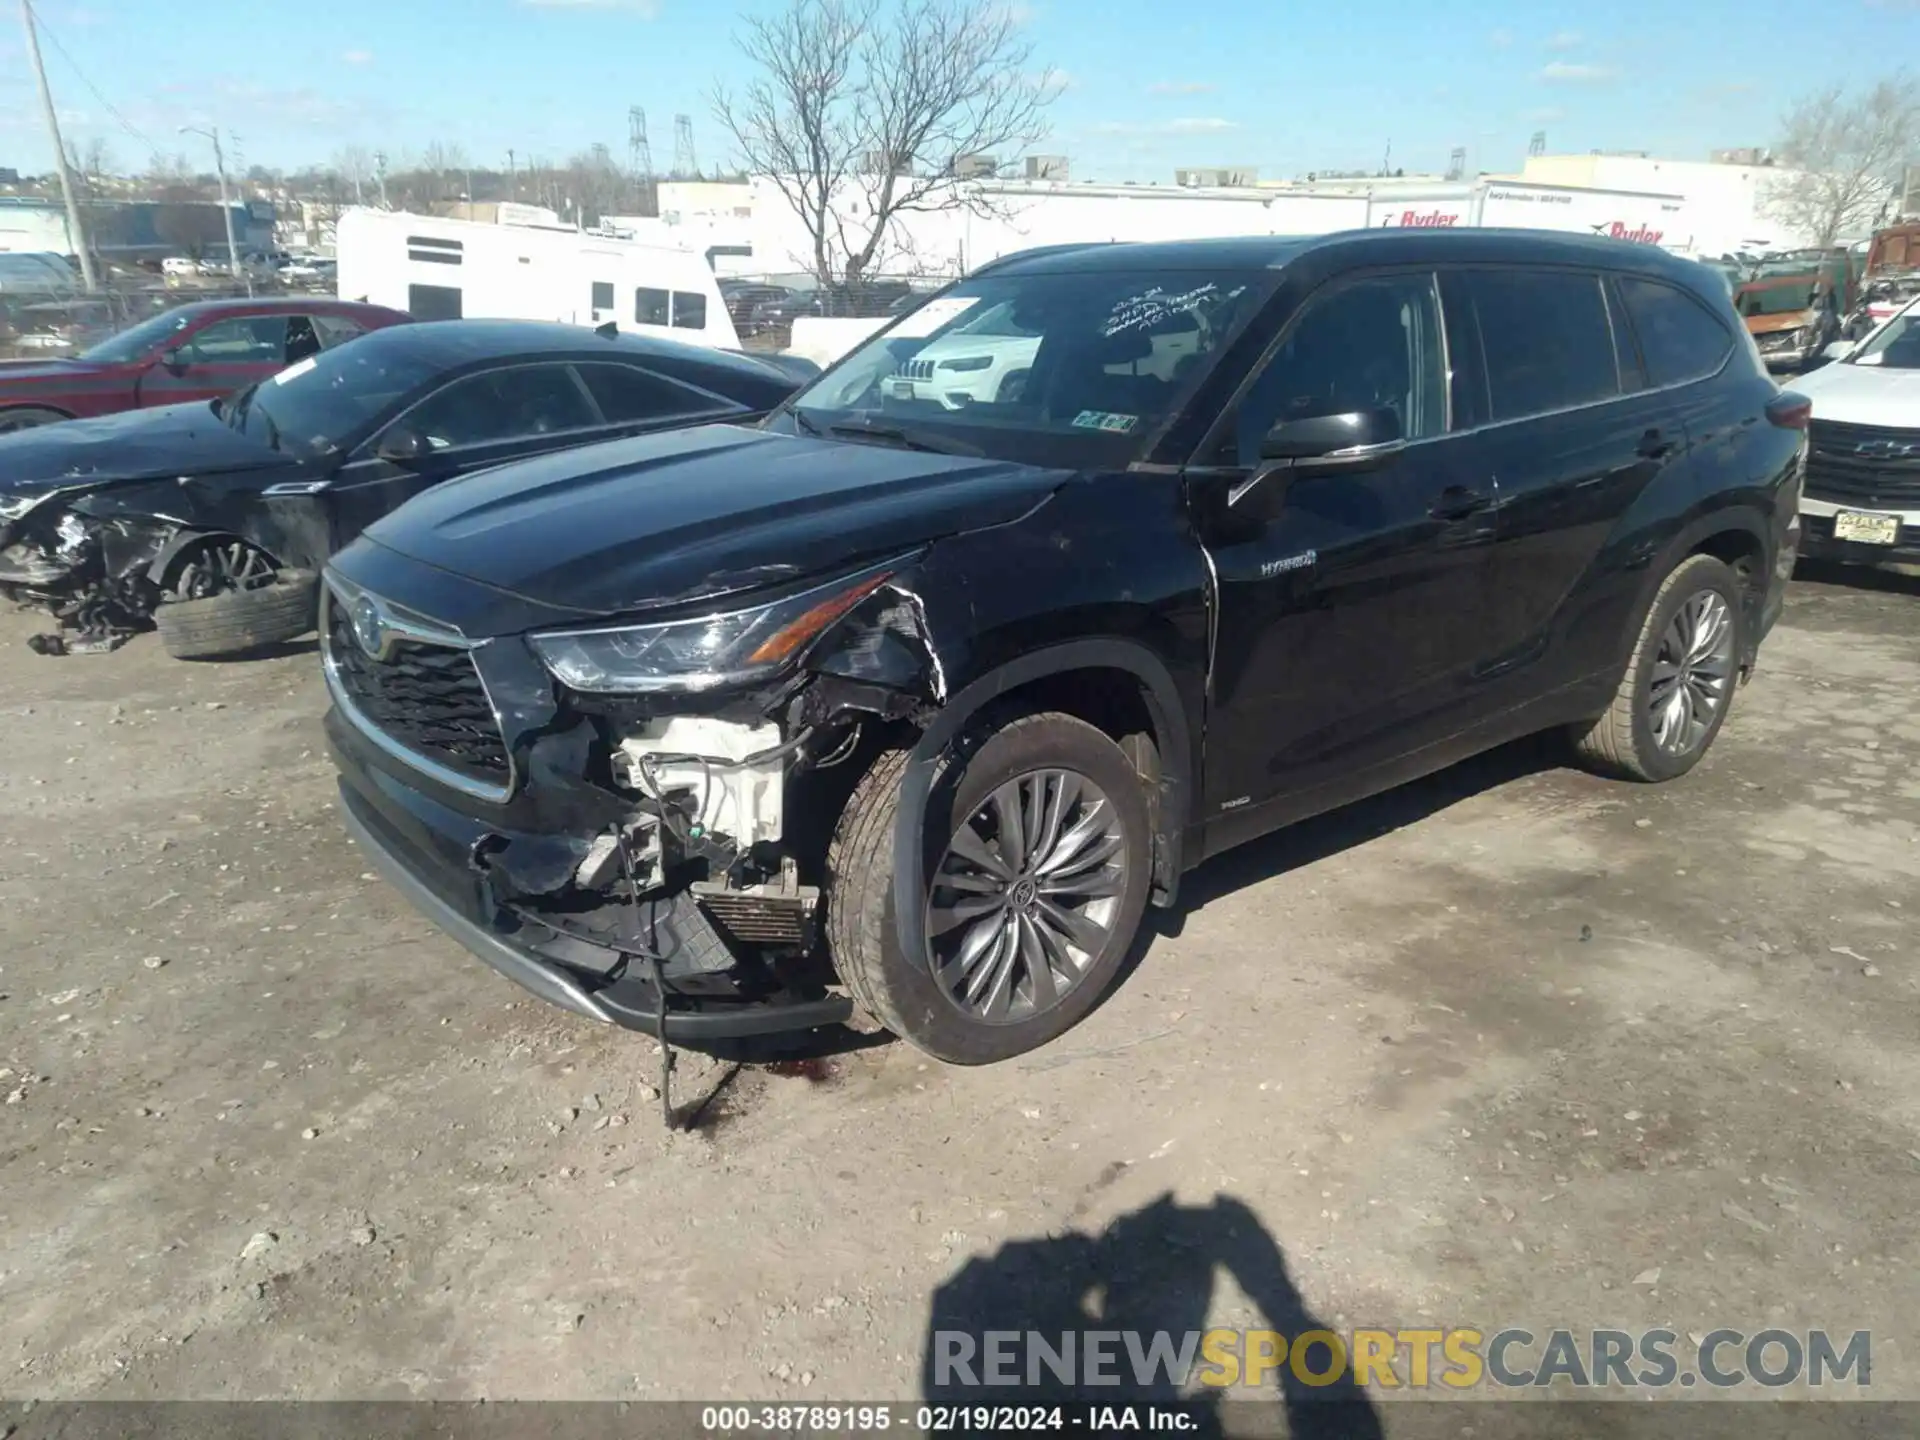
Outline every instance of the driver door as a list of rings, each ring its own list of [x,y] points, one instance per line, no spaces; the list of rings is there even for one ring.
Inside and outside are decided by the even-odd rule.
[[[1312,810],[1312,792],[1363,784],[1364,773],[1466,726],[1472,707],[1471,672],[1482,651],[1481,617],[1490,600],[1494,494],[1492,477],[1475,464],[1471,437],[1449,432],[1452,403],[1436,277],[1422,271],[1367,274],[1334,282],[1307,299],[1233,403],[1192,488],[1197,523],[1218,577],[1218,616],[1207,746],[1204,813],[1216,819],[1246,812],[1241,837],[1277,824],[1290,796]],[[1406,448],[1368,467],[1290,474],[1285,468],[1258,478],[1261,444],[1276,421],[1383,408],[1394,412]],[[1229,508],[1221,498],[1250,480],[1253,485]]]
[[[169,342],[171,361],[157,359],[140,379],[139,397],[142,407],[210,400],[268,378],[287,366],[290,322],[287,315],[247,315],[216,319]],[[311,327],[302,316],[300,322],[311,334]]]
[[[328,486],[335,550],[350,541],[365,527],[425,489],[471,471],[597,438],[604,423],[600,412],[568,363],[551,362],[503,367],[457,378],[415,403],[364,443]],[[380,452],[387,437],[409,431],[423,438],[426,447],[418,456],[406,459],[385,458]]]

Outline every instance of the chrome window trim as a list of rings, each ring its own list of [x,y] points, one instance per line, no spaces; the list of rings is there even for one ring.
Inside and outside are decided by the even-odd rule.
[[[517,787],[517,765],[504,733],[500,709],[477,662],[470,658],[509,763],[505,786],[477,780],[400,743],[373,723],[352,702],[338,676],[331,640],[330,610],[334,600],[346,603],[371,593],[329,570],[325,575],[319,629],[323,675],[331,700],[360,734],[386,755],[467,796],[495,804],[507,802]],[[490,642],[470,639],[449,626],[374,598],[381,605],[392,632],[403,639],[468,652],[470,656]]]

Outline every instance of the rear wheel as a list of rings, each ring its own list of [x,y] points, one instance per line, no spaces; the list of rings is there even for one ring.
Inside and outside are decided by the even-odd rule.
[[[1575,747],[1582,760],[1597,771],[1644,782],[1668,781],[1687,772],[1705,755],[1726,719],[1737,684],[1744,625],[1740,579],[1730,567],[1712,556],[1694,555],[1676,567],[1658,589],[1610,708],[1589,726],[1575,729]]]
[[[828,940],[838,972],[859,1005],[891,1031],[938,1058],[965,1065],[1008,1059],[1047,1043],[1077,1023],[1098,1003],[1125,961],[1146,907],[1151,853],[1148,808],[1141,780],[1118,746],[1099,730],[1065,714],[1040,714],[1015,719],[982,738],[937,779],[920,840],[925,868],[925,954],[909,957],[900,950],[893,899],[892,848],[905,752],[889,752],[877,760],[846,805],[829,851]]]
[[[65,421],[72,418],[63,412],[45,407],[18,407],[0,411],[0,434],[12,432]]]

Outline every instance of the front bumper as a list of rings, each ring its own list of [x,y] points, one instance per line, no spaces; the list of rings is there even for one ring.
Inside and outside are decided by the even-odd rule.
[[[1800,504],[1801,542],[1798,550],[1801,557],[1813,560],[1853,564],[1920,563],[1920,509],[1897,509],[1884,505],[1839,502],[1805,495]],[[1842,508],[1879,514],[1896,513],[1902,516],[1896,543],[1885,545],[1833,539],[1834,517]]]
[[[517,834],[434,798],[372,747],[337,708],[328,710],[326,729],[338,771],[343,820],[375,869],[419,910],[482,961],[540,998],[584,1017],[637,1030],[691,1049],[707,1049],[750,1037],[804,1031],[846,1022],[854,1009],[846,997],[824,992],[800,993],[779,985],[744,987],[712,971],[703,952],[682,979],[675,979],[687,954],[713,942],[690,897],[677,897],[653,932],[668,977],[663,1036],[661,997],[646,966],[559,923],[548,926],[522,906],[502,904],[471,858],[492,840],[533,847],[565,845],[554,837]]]

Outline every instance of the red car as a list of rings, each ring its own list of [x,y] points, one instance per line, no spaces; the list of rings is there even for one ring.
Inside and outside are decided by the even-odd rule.
[[[155,315],[71,358],[0,362],[0,433],[58,421],[213,398],[266,378],[293,363],[371,330],[412,320],[406,313],[378,306],[319,298],[280,298],[252,300],[221,300],[186,304]]]

